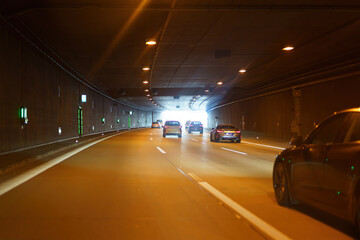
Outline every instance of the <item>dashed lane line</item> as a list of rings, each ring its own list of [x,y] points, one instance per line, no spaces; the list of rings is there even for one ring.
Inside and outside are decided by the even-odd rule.
[[[221,149],[228,151],[234,152],[239,154],[246,155],[248,154],[243,152],[242,152],[230,149],[221,147]]]
[[[165,154],[166,152],[162,149],[159,147],[156,148],[162,153]]]

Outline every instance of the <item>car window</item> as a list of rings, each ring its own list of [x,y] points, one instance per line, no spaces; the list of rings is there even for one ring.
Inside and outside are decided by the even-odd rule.
[[[192,124],[190,125],[201,125],[201,122],[199,121],[195,121],[190,123]]]
[[[220,125],[216,128],[219,129],[237,129],[233,126],[223,125]]]
[[[345,142],[353,142],[360,141],[360,113],[353,113],[353,122],[352,122],[348,133],[345,139]]]
[[[168,121],[164,124],[167,126],[180,126],[180,122],[176,121]]]
[[[325,144],[334,143],[337,139],[338,135],[345,123],[345,121],[348,115],[347,113],[343,113],[343,114],[336,115],[326,120],[318,126],[318,128],[314,130],[314,131],[309,137],[306,141],[307,144]]]

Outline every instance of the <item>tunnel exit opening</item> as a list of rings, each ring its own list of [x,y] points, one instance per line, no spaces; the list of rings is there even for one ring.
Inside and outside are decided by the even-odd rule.
[[[207,127],[208,123],[207,119],[208,117],[208,115],[206,111],[163,111],[161,115],[161,120],[164,122],[168,120],[175,120],[180,121],[181,125],[185,127],[185,123],[189,120],[194,121],[201,121],[204,127]]]

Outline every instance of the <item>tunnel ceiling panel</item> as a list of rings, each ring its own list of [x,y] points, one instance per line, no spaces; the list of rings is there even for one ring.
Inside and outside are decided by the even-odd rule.
[[[356,0],[333,1],[317,0],[286,1],[282,0],[177,0],[26,0],[12,1],[4,0],[0,4],[0,11],[4,18],[30,39],[35,39],[37,44],[45,51],[52,51],[88,81],[112,97],[132,102],[147,109],[153,109],[146,95],[156,98],[166,107],[173,108],[175,102],[182,108],[189,108],[192,96],[207,94],[201,106],[214,105],[221,99],[232,93],[239,93],[240,98],[315,80],[323,75],[330,76],[349,69],[344,67],[358,62],[360,47],[360,2]],[[295,50],[288,52],[280,50],[287,45],[294,46]],[[145,41],[155,39],[158,43],[153,46],[146,46]],[[245,74],[238,73],[239,69],[247,69]],[[149,67],[150,71],[142,71],[143,67]],[[222,86],[216,85],[219,81],[223,82]],[[173,98],[180,95],[180,99]]]

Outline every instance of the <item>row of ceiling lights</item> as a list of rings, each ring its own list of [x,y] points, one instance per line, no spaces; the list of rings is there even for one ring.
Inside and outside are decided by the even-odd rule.
[[[284,51],[290,51],[294,49],[294,47],[289,45],[290,46],[286,46],[281,49]],[[240,68],[239,73],[245,73],[246,71],[246,69],[241,69]],[[223,82],[222,81],[218,81],[217,84],[217,85],[221,86],[219,85],[223,85]],[[209,90],[205,90],[205,92],[209,92]]]
[[[161,108],[165,108],[159,104],[151,97],[150,90],[147,86],[148,86],[149,82],[148,80],[144,80],[143,83],[145,87],[146,87],[144,91],[145,91],[147,98],[148,96],[149,101],[150,101],[156,106]],[[154,40],[147,40],[145,44],[149,46],[152,46],[157,44],[158,43]],[[149,71],[150,69],[150,67],[149,66],[145,66],[141,69],[144,71]]]
[[[146,95],[149,99],[152,102],[157,106],[162,108],[164,108],[157,103],[156,103],[148,92],[149,92],[149,90],[147,87],[144,91],[148,94]],[[290,51],[294,49],[294,47],[292,46],[286,46],[281,49],[284,51]],[[154,40],[148,40],[150,41],[146,41],[146,45],[153,46],[151,45],[156,45],[156,41]],[[149,71],[151,67],[145,66],[141,69],[144,71]],[[195,97],[194,96],[190,103],[192,105],[197,98],[202,96],[198,95],[199,96]],[[244,73],[247,71],[244,68],[239,70],[239,73]],[[145,80],[143,82],[144,86],[145,85],[149,84],[149,81]],[[220,86],[224,84],[223,83],[222,81],[218,81],[217,84],[218,85]],[[208,89],[204,89],[205,93],[209,93],[211,91]]]

